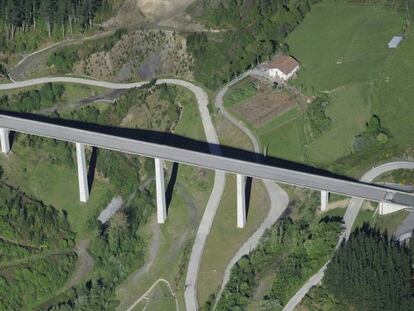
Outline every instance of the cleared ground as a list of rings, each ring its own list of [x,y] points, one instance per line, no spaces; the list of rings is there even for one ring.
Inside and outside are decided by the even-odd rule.
[[[231,110],[246,120],[255,127],[259,127],[263,125],[269,121],[273,118],[282,114],[296,105],[295,101],[289,96],[285,94],[278,92],[265,92],[256,96],[242,104],[232,107]]]

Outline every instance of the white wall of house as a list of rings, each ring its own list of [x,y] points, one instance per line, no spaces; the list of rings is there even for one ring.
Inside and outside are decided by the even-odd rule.
[[[279,78],[285,81],[289,80],[299,69],[299,66],[297,66],[288,74],[287,75],[278,69],[276,68],[271,68],[267,71],[269,76],[273,78]]]

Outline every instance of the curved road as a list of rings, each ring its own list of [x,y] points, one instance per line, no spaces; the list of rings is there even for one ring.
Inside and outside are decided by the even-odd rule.
[[[250,253],[257,245],[266,229],[270,228],[277,220],[288,206],[289,200],[288,196],[284,190],[280,186],[273,182],[268,180],[263,180],[264,185],[268,194],[270,201],[270,209],[265,219],[259,227],[241,247],[229,262],[225,270],[220,290],[216,297],[214,309],[218,302],[226,285],[230,278],[230,273],[233,266],[244,256]],[[217,94],[215,98],[215,105],[224,117],[248,136],[253,145],[254,151],[258,154],[260,154],[260,146],[257,138],[243,122],[228,112],[224,105],[224,97],[230,87],[246,77],[255,73],[255,68],[244,73],[224,86]]]
[[[186,279],[185,300],[186,310],[197,310],[196,288],[198,271],[201,259],[206,240],[209,233],[224,190],[226,179],[225,173],[221,171],[215,171],[214,185],[198,229],[190,257]],[[212,144],[211,148],[215,148],[211,152],[216,154],[220,153],[219,140],[208,110],[208,96],[203,89],[187,81],[176,79],[160,79],[155,83],[160,84],[166,83],[184,87],[191,91],[195,96],[197,101],[203,126],[207,141]],[[128,89],[143,86],[149,82],[123,83],[115,83],[82,78],[66,77],[45,77],[21,81],[17,81],[13,83],[0,84],[0,90],[8,90],[32,86],[47,83],[70,83],[101,87],[111,89]]]
[[[329,261],[304,284],[285,306],[283,310],[286,311],[292,311],[300,302],[312,287],[318,285],[321,281]],[[377,177],[387,172],[398,169],[414,169],[414,162],[404,161],[399,161],[397,162],[390,162],[373,168],[363,175],[360,180],[363,182],[372,182]],[[345,230],[340,237],[336,248],[338,248],[344,238],[348,239],[350,235],[352,228],[354,222],[363,203],[364,199],[352,198],[344,216]]]
[[[99,38],[104,37],[114,32],[112,31],[108,31],[106,32],[98,33],[89,37],[81,38],[77,38],[67,39],[63,41],[55,43],[43,48],[33,52],[23,57],[9,73],[9,77],[12,82],[15,82],[15,80],[22,80],[26,78],[26,76],[30,70],[45,62],[45,58],[60,48],[82,43],[82,42]]]

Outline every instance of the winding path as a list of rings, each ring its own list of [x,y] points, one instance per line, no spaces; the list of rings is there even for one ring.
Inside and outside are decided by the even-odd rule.
[[[26,55],[18,62],[14,68],[9,71],[9,77],[12,82],[25,79],[29,71],[36,67],[40,64],[45,62],[46,58],[52,53],[61,48],[66,47],[72,45],[79,44],[83,42],[107,36],[115,31],[108,31],[106,32],[102,32],[88,37],[80,38],[74,38],[68,39],[55,43]]]
[[[250,253],[258,244],[264,232],[274,224],[288,206],[289,200],[288,196],[284,190],[277,184],[268,180],[262,180],[270,199],[270,209],[265,219],[259,227],[240,248],[229,262],[225,270],[222,282],[221,287],[216,297],[214,309],[218,302],[226,285],[230,278],[230,273],[233,266],[244,256]],[[260,146],[257,138],[243,122],[227,111],[223,104],[224,102],[224,97],[230,87],[244,78],[257,72],[254,68],[244,73],[224,86],[217,94],[215,98],[215,105],[224,117],[242,131],[246,135],[248,136],[253,146],[255,153],[260,154]]]
[[[147,297],[158,284],[162,282],[166,284],[167,285],[169,289],[171,294],[174,298],[176,306],[176,310],[179,311],[179,306],[177,297],[172,288],[170,284],[167,280],[161,278],[154,282],[150,288],[140,297],[134,302],[134,304],[130,306],[127,310],[127,311],[131,311],[144,299],[148,299],[148,297]]]
[[[186,279],[185,300],[186,310],[197,310],[196,288],[197,284],[198,271],[207,237],[209,233],[224,190],[226,179],[225,173],[221,171],[215,171],[214,185],[204,213],[200,223],[190,257]],[[220,153],[219,140],[209,113],[208,106],[209,101],[206,92],[201,88],[187,81],[176,79],[159,79],[155,84],[163,84],[165,83],[184,87],[191,91],[195,96],[197,101],[207,142],[211,143],[212,153],[216,154]],[[45,77],[4,84],[0,84],[0,90],[8,90],[32,86],[47,83],[70,83],[101,87],[111,89],[128,89],[145,86],[148,82],[125,83],[116,83],[83,78],[67,77]]]
[[[325,265],[302,286],[284,307],[283,311],[292,311],[300,302],[312,287],[320,284],[329,261]],[[387,172],[398,169],[414,169],[414,162],[404,161],[399,161],[397,162],[390,162],[373,168],[366,173],[361,177],[360,181],[370,183],[377,177]],[[338,248],[344,238],[348,239],[351,233],[352,227],[355,220],[364,201],[363,199],[356,198],[352,198],[344,216],[345,230],[340,237],[336,248]]]

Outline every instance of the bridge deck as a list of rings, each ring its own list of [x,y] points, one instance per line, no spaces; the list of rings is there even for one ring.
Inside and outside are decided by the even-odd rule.
[[[172,146],[138,140],[100,133],[96,131],[86,130],[18,117],[0,114],[0,127],[19,132],[41,136],[71,142],[78,142],[102,148],[154,158],[158,158],[190,165],[240,174],[257,178],[277,181],[283,183],[305,187],[318,190],[326,190],[330,192],[381,202],[391,202],[397,204],[414,206],[414,195],[407,193],[375,185],[326,176],[278,167],[270,165],[241,160],[219,155],[200,152]]]

